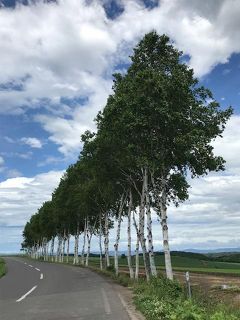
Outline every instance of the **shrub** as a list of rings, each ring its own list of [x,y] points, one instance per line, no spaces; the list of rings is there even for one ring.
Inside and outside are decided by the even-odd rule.
[[[172,311],[170,319],[173,320],[204,320],[206,319],[204,310],[197,306],[198,305],[193,304],[191,300],[186,300],[182,303],[178,304],[175,310],[172,310]]]

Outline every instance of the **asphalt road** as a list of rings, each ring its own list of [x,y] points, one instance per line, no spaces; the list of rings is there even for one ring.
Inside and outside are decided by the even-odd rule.
[[[85,319],[92,320],[129,320],[128,315],[122,303],[122,298],[113,284],[99,275],[87,269],[57,264],[46,263],[18,258],[12,257],[10,258],[5,258],[7,264],[8,272],[4,277],[0,279],[0,320],[67,320],[76,319],[81,320]]]

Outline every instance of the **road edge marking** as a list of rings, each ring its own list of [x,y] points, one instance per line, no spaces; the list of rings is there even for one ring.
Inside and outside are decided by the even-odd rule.
[[[41,281],[43,278],[43,273],[41,273],[40,278]]]
[[[40,269],[36,268],[34,269],[40,272]]]
[[[122,304],[128,315],[130,319],[131,320],[140,320],[139,317],[138,317],[135,315],[133,313],[129,308],[127,304],[120,293],[118,293],[118,296]]]
[[[31,289],[25,294],[17,300],[15,301],[18,302],[19,302],[23,300],[24,299],[37,288],[37,285],[35,286]]]
[[[111,310],[110,305],[108,300],[107,295],[104,289],[105,288],[101,288],[101,291],[103,299],[105,312],[107,315],[111,314]]]

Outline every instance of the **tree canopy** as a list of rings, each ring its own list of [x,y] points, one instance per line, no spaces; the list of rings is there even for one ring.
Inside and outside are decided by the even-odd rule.
[[[78,261],[78,243],[80,234],[83,234],[83,245],[82,256],[85,257],[85,241],[88,237],[88,256],[90,249],[90,241],[93,234],[99,237],[100,259],[102,255],[102,235],[104,239],[105,266],[109,266],[109,228],[113,227],[113,221],[116,220],[115,269],[118,274],[118,246],[120,239],[121,222],[124,216],[128,216],[128,259],[130,276],[134,276],[131,261],[131,225],[135,227],[137,243],[141,245],[147,278],[156,275],[152,230],[152,208],[160,217],[167,277],[172,278],[172,271],[168,236],[167,207],[171,202],[177,205],[188,198],[189,181],[187,176],[198,177],[216,171],[224,170],[225,160],[220,156],[214,155],[212,141],[222,135],[226,124],[233,111],[231,107],[224,110],[214,98],[210,90],[201,86],[193,71],[183,60],[183,53],[177,49],[166,35],[160,36],[154,31],[145,35],[135,48],[131,57],[131,63],[125,74],[113,74],[113,88],[105,107],[96,117],[97,132],[86,132],[82,137],[83,147],[77,162],[68,168],[52,196],[52,200],[45,203],[25,226],[23,247],[36,254],[42,246],[46,247],[48,242],[58,237],[58,255],[64,256],[65,241],[69,241],[70,234],[75,237],[75,261]],[[135,257],[137,259],[138,251],[137,245]],[[147,223],[147,240],[145,235]]]

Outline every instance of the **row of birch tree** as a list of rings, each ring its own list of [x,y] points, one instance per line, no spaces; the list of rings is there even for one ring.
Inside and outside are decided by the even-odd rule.
[[[157,214],[160,222],[159,231],[153,238],[162,238],[167,278],[173,279],[169,242],[167,208],[171,203],[177,206],[188,198],[189,183],[190,179],[207,174],[211,171],[224,170],[224,159],[220,156],[215,156],[213,152],[212,141],[221,135],[232,112],[232,108],[222,109],[209,90],[199,85],[199,81],[194,76],[193,70],[185,63],[183,53],[178,51],[166,35],[160,36],[154,31],[145,35],[134,49],[128,69],[125,73],[113,74],[113,87],[104,109],[96,117],[96,132],[87,131],[82,137],[83,147],[77,162],[69,167],[52,195],[52,199],[44,203],[25,225],[23,234],[24,240],[22,246],[34,257],[43,256],[45,260],[60,261],[69,260],[69,248],[70,236],[74,237],[74,256],[73,263],[88,265],[93,234],[99,240],[99,261],[100,269],[110,267],[109,242],[109,230],[114,227],[116,234],[114,246],[114,268],[118,276],[119,244],[123,218],[127,221],[127,238],[127,258],[130,278],[139,278],[139,253],[143,256],[146,279],[157,275],[157,269],[155,264],[152,228],[152,213]],[[133,245],[133,232],[137,240]],[[80,245],[80,234],[82,240]]]

